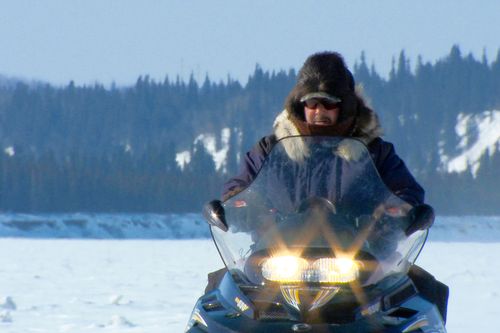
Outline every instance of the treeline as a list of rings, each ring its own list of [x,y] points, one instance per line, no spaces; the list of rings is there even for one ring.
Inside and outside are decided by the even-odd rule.
[[[199,211],[203,202],[219,195],[221,185],[226,178],[237,171],[239,158],[262,136],[269,133],[275,116],[282,108],[284,99],[295,82],[296,71],[267,72],[257,66],[245,86],[229,78],[224,82],[213,82],[208,77],[199,85],[192,77],[188,82],[167,78],[159,82],[141,76],[134,86],[125,88],[105,88],[99,85],[77,87],[72,82],[63,88],[43,84],[29,85],[21,83],[0,88],[0,211],[38,212],[83,211],[94,212],[178,212]],[[413,71],[403,51],[387,79],[382,78],[373,67],[368,67],[363,55],[354,68],[355,79],[363,85],[365,93],[380,116],[386,135],[427,190],[429,201],[435,205],[440,213],[500,214],[498,187],[500,183],[500,154],[484,155],[479,171],[474,178],[471,173],[449,174],[439,170],[441,152],[453,155],[459,138],[454,133],[458,113],[479,113],[485,110],[500,109],[500,53],[492,63],[486,59],[476,60],[472,55],[462,55],[458,47],[453,47],[449,55],[434,64],[424,63],[419,59]],[[200,142],[194,143],[197,135],[211,133],[216,135],[218,148],[222,147],[220,133],[223,128],[230,128],[229,149],[225,165],[217,170],[214,161]],[[191,151],[191,161],[181,169],[175,155],[182,151]]]
[[[237,159],[244,148],[252,145],[257,133],[266,133],[285,94],[293,84],[295,72],[266,73],[258,66],[245,87],[230,78],[225,82],[214,83],[208,77],[200,87],[192,77],[187,83],[180,80],[157,82],[141,76],[133,87],[106,89],[100,85],[77,87],[72,83],[62,88],[45,85],[28,85],[20,82],[15,86],[0,88],[0,141],[3,152],[0,156],[0,211],[55,212],[63,211],[180,212],[199,211],[201,204],[210,198],[219,197],[223,180],[238,169]],[[230,148],[224,170],[216,170],[214,161],[201,143],[194,145],[194,138],[201,133],[218,133],[227,127],[236,129],[231,137]],[[176,161],[176,153],[185,150],[191,152],[191,161],[182,169]]]
[[[108,155],[74,154],[67,155],[63,160],[58,159],[51,150],[35,157],[28,155],[15,155],[9,158],[0,158],[0,172],[2,176],[2,209],[6,211],[33,212],[73,212],[77,211],[94,212],[189,212],[193,210],[193,203],[197,204],[219,195],[217,190],[223,180],[221,174],[216,172],[212,158],[202,147],[195,152],[191,163],[181,170],[173,158],[171,147],[154,148],[138,156],[118,150]]]
[[[404,51],[400,55],[398,61],[394,64],[387,80],[382,79],[373,68],[368,68],[362,56],[360,64],[356,65],[355,74],[358,81],[362,82],[366,92],[380,117],[388,140],[394,142],[398,151],[417,178],[425,187],[427,194],[427,200],[437,207],[438,212],[444,214],[500,214],[500,172],[500,141],[496,145],[496,153],[491,156],[485,152],[480,161],[480,167],[476,175],[471,174],[472,165],[465,173],[446,173],[441,167],[442,153],[453,156],[461,152],[457,148],[460,138],[456,135],[455,128],[459,114],[479,114],[487,110],[500,110],[500,49],[495,60],[490,62],[484,55],[481,60],[475,59],[471,54],[463,55],[458,46],[453,46],[448,56],[433,64],[425,63],[419,58],[413,72]],[[471,141],[477,139],[479,128],[470,129],[477,137],[470,137]]]

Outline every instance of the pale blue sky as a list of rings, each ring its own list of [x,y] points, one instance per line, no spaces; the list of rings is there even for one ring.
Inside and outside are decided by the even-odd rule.
[[[79,84],[98,82],[108,84],[113,81],[120,85],[133,84],[139,75],[148,74],[153,78],[161,80],[167,75],[187,77],[192,71],[199,80],[207,73],[215,80],[224,79],[229,75],[244,82],[258,62],[264,69],[280,69],[299,68],[309,54],[323,50],[336,50],[342,53],[351,67],[358,58],[364,49],[368,60],[374,62],[380,74],[388,74],[392,59],[404,48],[414,64],[419,53],[425,61],[433,61],[448,54],[453,43],[459,44],[464,53],[472,52],[477,58],[481,57],[485,48],[489,61],[494,59],[500,46],[500,0],[419,0],[415,1],[379,0],[312,1],[286,0],[281,1],[195,0],[162,1],[110,0],[0,0],[0,74],[27,79],[43,80],[56,84],[65,84],[72,80]]]

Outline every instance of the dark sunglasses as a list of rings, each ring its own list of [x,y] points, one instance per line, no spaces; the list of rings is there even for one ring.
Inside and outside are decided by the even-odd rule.
[[[319,106],[317,105],[320,104],[327,110],[332,110],[339,107],[340,103],[339,102],[335,102],[325,98],[311,98],[304,101],[303,100],[303,104],[308,108],[311,109],[315,109]]]

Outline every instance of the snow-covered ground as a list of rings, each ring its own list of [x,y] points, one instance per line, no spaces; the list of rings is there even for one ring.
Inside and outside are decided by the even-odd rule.
[[[173,332],[183,332],[194,303],[203,290],[207,272],[215,269],[221,264],[217,253],[210,240],[80,240],[36,239],[0,239],[0,333],[44,332],[48,333],[67,332]],[[15,306],[7,305],[7,297]]]
[[[12,333],[37,332],[55,333],[60,332],[182,332],[195,302],[204,289],[207,272],[217,269],[222,265],[215,248],[209,239],[174,240],[134,239],[121,240],[111,239],[80,239],[0,238],[0,332]],[[439,218],[431,237],[417,263],[434,274],[439,279],[448,284],[451,289],[447,327],[450,333],[475,332],[493,332],[500,324],[500,267],[497,260],[500,253],[500,239],[496,232],[499,218]]]

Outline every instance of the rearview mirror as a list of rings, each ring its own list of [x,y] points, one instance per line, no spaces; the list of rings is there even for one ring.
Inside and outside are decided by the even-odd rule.
[[[204,205],[203,210],[203,215],[209,224],[213,226],[217,227],[226,232],[228,229],[227,223],[225,217],[225,213],[224,209],[220,200],[213,200]]]
[[[430,205],[426,204],[422,204],[414,207],[409,211],[410,224],[405,233],[408,236],[419,230],[425,230],[429,228],[433,225],[435,219],[435,215],[434,210]]]

